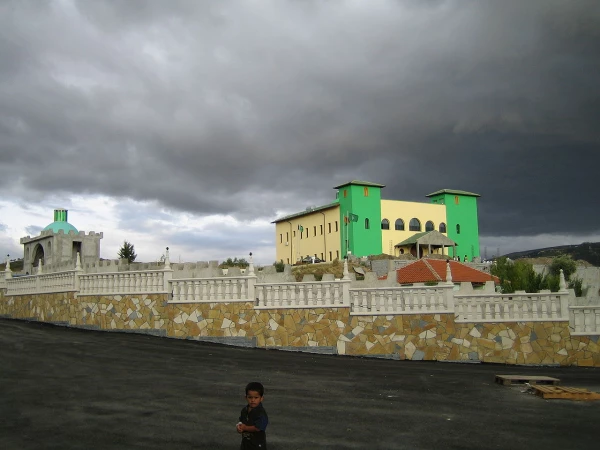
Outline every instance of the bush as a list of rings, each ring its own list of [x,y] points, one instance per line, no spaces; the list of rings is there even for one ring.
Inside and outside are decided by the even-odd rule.
[[[583,280],[579,278],[573,278],[575,279],[571,279],[568,286],[570,289],[574,289],[576,297],[582,297],[584,296],[583,287],[582,282],[583,284]]]
[[[274,262],[273,265],[276,269],[276,272],[284,272],[285,265],[282,259],[278,262]]]
[[[238,267],[243,268],[247,268],[250,264],[243,258],[238,259],[237,257],[232,260],[230,257],[219,265],[219,268]]]
[[[550,274],[558,277],[562,268],[565,280],[569,281],[571,276],[576,272],[577,267],[575,261],[568,255],[562,255],[553,259],[552,263],[550,264],[549,269]]]

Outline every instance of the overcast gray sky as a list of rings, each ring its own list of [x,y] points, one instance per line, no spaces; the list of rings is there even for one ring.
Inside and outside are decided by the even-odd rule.
[[[193,1],[108,0],[2,1],[0,6],[0,252],[23,255],[17,238],[36,233],[51,221],[54,207],[68,207],[70,222],[81,230],[104,231],[102,257],[113,258],[124,238],[133,242],[141,260],[157,259],[166,245],[172,247],[174,257],[189,261],[245,256],[252,250],[264,264],[274,261],[274,218],[333,200],[335,185],[356,178],[385,184],[384,198],[426,202],[425,194],[444,188],[479,192],[481,246],[488,254],[600,239],[600,216],[597,181],[600,164],[600,1],[499,1]]]

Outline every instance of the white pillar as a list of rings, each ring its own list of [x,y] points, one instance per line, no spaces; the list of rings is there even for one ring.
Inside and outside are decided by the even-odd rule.
[[[448,261],[447,260],[446,273],[446,284],[451,285],[453,285],[452,273],[451,272],[450,262]]]
[[[12,272],[10,266],[9,254],[8,256],[7,254],[6,261],[6,265],[4,274],[4,278],[7,279],[11,279],[12,277]]]
[[[173,274],[173,270],[171,269],[169,255],[169,249],[170,248],[166,247],[165,260],[165,265],[163,271],[163,288],[164,292],[168,293],[172,293],[170,291],[170,286],[169,286],[172,279]]]
[[[81,265],[80,253],[78,251],[76,254],[76,264],[74,278],[74,282],[75,296],[77,296],[77,294],[80,289],[80,282],[79,277],[83,272]]]
[[[250,252],[249,255],[249,262],[248,271],[248,275],[254,275],[254,268],[252,252]]]
[[[559,293],[568,293],[567,287],[563,271],[563,269],[560,269],[560,273],[559,278],[560,278],[559,287]]]

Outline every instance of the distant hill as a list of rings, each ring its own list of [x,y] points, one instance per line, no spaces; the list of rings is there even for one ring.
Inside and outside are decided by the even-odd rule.
[[[534,258],[550,258],[561,255],[570,255],[575,260],[583,260],[594,266],[600,266],[600,242],[591,243],[585,242],[578,245],[567,245],[530,250],[512,253],[505,255],[511,259]]]

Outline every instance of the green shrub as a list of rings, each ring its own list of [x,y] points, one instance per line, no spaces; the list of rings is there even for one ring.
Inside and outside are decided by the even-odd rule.
[[[274,262],[273,265],[275,266],[276,270],[276,272],[284,272],[285,265],[282,259],[278,262]]]

